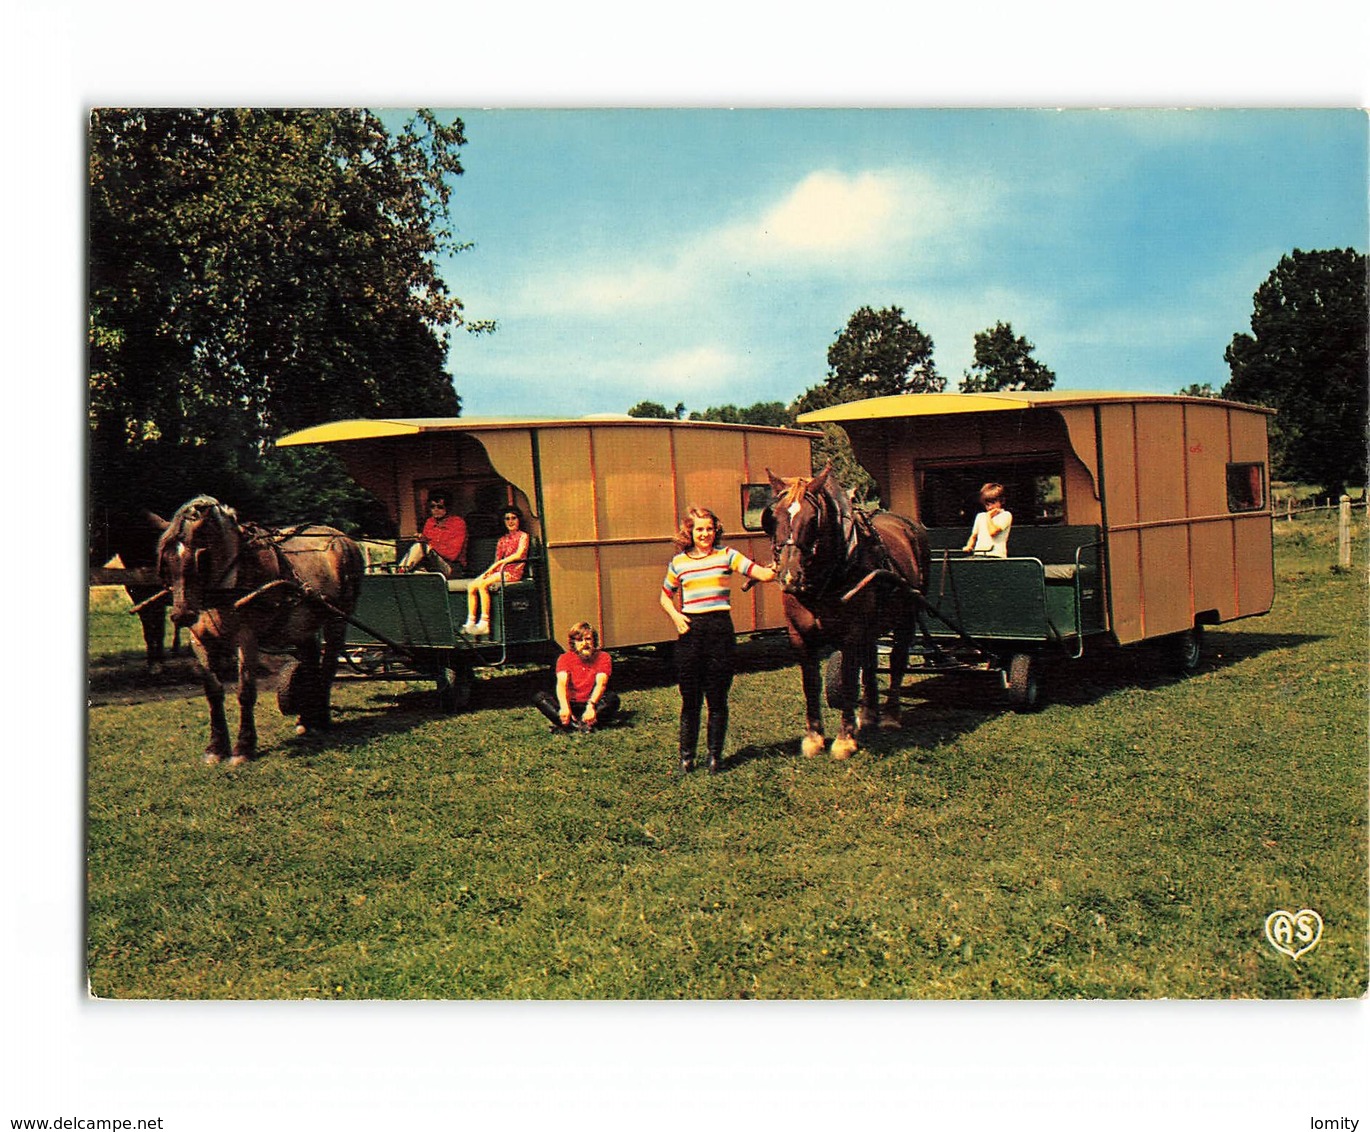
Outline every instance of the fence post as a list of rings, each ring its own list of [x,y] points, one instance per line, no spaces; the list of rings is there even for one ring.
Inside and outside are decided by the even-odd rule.
[[[1351,501],[1349,495],[1343,493],[1340,497],[1338,533],[1339,563],[1343,569],[1349,570],[1351,566]]]

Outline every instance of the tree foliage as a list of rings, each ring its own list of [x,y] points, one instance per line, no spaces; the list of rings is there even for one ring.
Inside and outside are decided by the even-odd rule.
[[[866,305],[853,313],[827,353],[829,371],[824,384],[842,401],[853,399],[848,393],[862,398],[910,393],[940,392],[946,381],[937,373],[933,359],[933,340],[905,316],[901,307],[893,306],[877,311]]]
[[[267,496],[273,477],[300,460],[268,451],[268,441],[284,432],[338,417],[383,415],[456,415],[461,407],[445,365],[450,330],[463,325],[462,306],[437,273],[437,257],[462,250],[449,225],[450,179],[462,173],[463,124],[422,112],[395,133],[365,110],[108,110],[92,113],[89,134],[89,341],[92,502],[96,509],[123,504],[166,509],[195,491],[217,490],[244,507],[243,493]]]
[[[1367,309],[1367,255],[1349,249],[1305,252],[1297,249],[1283,258],[1255,293],[1250,334],[1237,333],[1224,354],[1232,375],[1222,394],[1230,399],[1265,405],[1279,410],[1271,423],[1273,473],[1279,478],[1308,480],[1337,495],[1348,483],[1365,484],[1367,429],[1367,337],[1370,333],[1370,314]]]
[[[1176,395],[1203,398],[1220,398],[1220,391],[1216,390],[1210,383],[1192,383],[1178,390]]]
[[[1055,372],[1031,356],[1036,346],[1024,337],[1015,336],[1010,323],[996,322],[995,326],[974,335],[974,362],[970,370],[964,372],[959,388],[961,392],[1045,391],[1054,388],[1056,377]]]
[[[683,403],[678,403],[673,410],[658,402],[648,400],[644,400],[629,408],[627,415],[634,418],[678,420],[684,416],[685,407]]]
[[[878,396],[943,391],[946,381],[935,368],[933,339],[907,318],[902,308],[893,305],[878,311],[865,305],[852,314],[826,354],[829,370],[822,384],[807,389],[790,407],[795,416],[835,405]],[[856,460],[845,432],[833,425],[822,425],[823,438],[814,446],[814,469],[831,462],[838,477],[859,498],[866,498],[875,487],[874,481]]]
[[[796,414],[783,402],[759,402],[750,406],[740,407],[730,404],[691,412],[688,419],[693,420],[775,427],[794,427]]]

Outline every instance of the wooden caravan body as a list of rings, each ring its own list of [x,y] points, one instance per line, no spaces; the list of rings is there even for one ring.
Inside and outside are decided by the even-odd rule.
[[[402,536],[420,529],[428,493],[441,487],[453,495],[453,510],[466,517],[471,541],[511,502],[521,509],[534,543],[534,576],[542,579],[541,639],[561,642],[571,624],[583,619],[596,623],[605,647],[623,647],[658,642],[675,636],[661,609],[657,598],[680,520],[690,506],[705,506],[720,515],[726,542],[760,563],[771,560],[771,546],[757,519],[769,468],[781,475],[809,474],[812,432],[767,427],[620,417],[574,419],[445,418],[341,421],[306,429],[278,440],[281,446],[326,444],[342,458],[354,478],[384,504]],[[780,596],[773,587],[733,590],[733,621],[741,633],[783,626]]]
[[[1096,546],[1102,586],[1093,620],[1087,594],[1079,635],[1102,631],[1121,644],[1185,632],[1196,626],[1266,613],[1273,602],[1272,519],[1268,491],[1267,419],[1271,410],[1217,399],[1103,392],[1006,392],[979,394],[914,394],[853,402],[805,414],[802,424],[839,423],[849,435],[857,458],[877,481],[883,506],[925,522],[935,549],[960,551],[970,533],[982,482],[1004,483],[1014,521],[1008,555],[1033,555],[1052,565],[1043,549],[1069,542],[1074,548]]]

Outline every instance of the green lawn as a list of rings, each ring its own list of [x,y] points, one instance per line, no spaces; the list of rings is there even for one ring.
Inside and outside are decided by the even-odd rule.
[[[96,996],[145,998],[751,998],[1340,997],[1366,993],[1367,595],[1364,572],[1337,573],[1333,523],[1277,524],[1277,601],[1271,615],[1213,629],[1199,674],[1177,680],[1148,649],[1099,651],[1048,672],[1042,712],[1012,715],[988,676],[910,678],[903,731],[875,735],[851,762],[802,758],[799,675],[775,640],[749,642],[733,693],[728,769],[718,777],[672,775],[678,697],[667,670],[649,655],[621,658],[618,678],[630,716],[625,725],[591,736],[555,737],[527,702],[542,674],[508,674],[482,681],[476,711],[442,717],[426,685],[344,681],[336,694],[338,725],[325,740],[296,740],[268,694],[259,703],[263,758],[237,771],[202,766],[206,710],[177,667],[159,679],[141,673],[138,625],[116,602],[92,602],[88,780],[88,966]],[[1268,912],[1310,907],[1326,922],[1321,944],[1296,962],[1272,950],[1262,932]],[[1358,516],[1357,562],[1365,563],[1363,516]]]

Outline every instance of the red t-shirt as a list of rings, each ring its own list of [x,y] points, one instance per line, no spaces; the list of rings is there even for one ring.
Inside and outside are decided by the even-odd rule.
[[[465,522],[460,516],[449,515],[443,521],[430,516],[426,521],[421,535],[431,549],[447,561],[464,565],[467,530]]]
[[[587,703],[592,695],[596,677],[601,673],[608,678],[612,672],[612,661],[607,651],[600,649],[595,653],[591,663],[584,662],[578,653],[566,651],[558,659],[556,665],[556,674],[564,672],[568,674],[568,699],[573,703]]]

